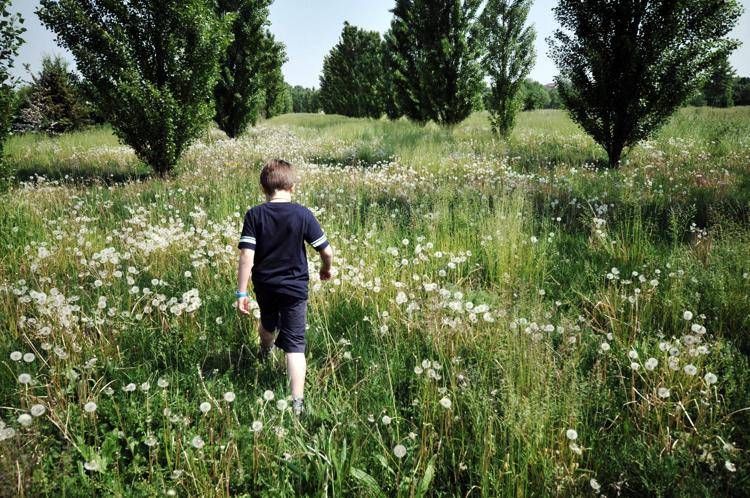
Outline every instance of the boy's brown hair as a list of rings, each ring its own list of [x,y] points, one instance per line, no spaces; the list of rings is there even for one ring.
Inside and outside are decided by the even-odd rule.
[[[262,169],[260,176],[260,183],[264,192],[268,195],[272,195],[278,190],[285,190],[290,191],[297,181],[297,177],[295,169],[293,165],[285,160],[278,159],[274,159],[267,162]]]

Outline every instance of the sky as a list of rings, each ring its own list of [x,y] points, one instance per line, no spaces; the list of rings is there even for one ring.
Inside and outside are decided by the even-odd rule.
[[[383,32],[389,27],[394,0],[275,0],[270,11],[271,29],[277,38],[286,44],[288,61],[283,68],[286,81],[291,84],[317,88],[324,57],[337,42],[345,20],[361,28]],[[46,54],[53,55],[60,54],[74,63],[71,55],[56,45],[54,35],[45,28],[34,13],[38,5],[38,0],[13,0],[11,11],[20,12],[26,19],[25,26],[28,30],[24,35],[26,42],[21,48],[13,72],[24,80],[30,80],[23,65],[28,64],[32,71],[39,70],[41,58]],[[551,12],[557,0],[535,0],[527,22],[534,25],[537,33],[536,44],[537,59],[530,77],[543,83],[550,83],[557,72],[554,64],[547,55],[548,50],[545,40],[557,26]],[[750,0],[740,0],[745,10],[731,36],[740,40],[743,45],[731,55],[730,60],[738,75],[750,77]]]

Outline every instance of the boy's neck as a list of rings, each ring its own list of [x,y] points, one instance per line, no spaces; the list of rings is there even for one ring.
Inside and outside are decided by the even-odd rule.
[[[280,202],[291,202],[292,196],[292,192],[284,190],[277,190],[271,195],[266,195],[267,202],[271,203]]]

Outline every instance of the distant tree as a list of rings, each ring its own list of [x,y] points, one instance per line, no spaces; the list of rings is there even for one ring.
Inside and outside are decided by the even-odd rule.
[[[740,106],[746,106],[750,105],[750,77],[740,77],[735,79],[733,93],[734,104]]]
[[[398,69],[397,56],[393,49],[396,44],[392,31],[388,30],[384,35],[382,49],[382,74],[380,78],[380,93],[382,97],[383,105],[383,109],[387,117],[392,120],[400,118],[403,114],[399,106],[397,91],[395,80],[395,74]]]
[[[76,59],[78,69],[91,85],[97,103],[119,138],[134,149],[138,157],[163,176],[172,170],[185,149],[199,136],[215,113],[212,97],[219,71],[219,67],[231,38],[230,23],[215,14],[213,0],[162,0],[158,2],[116,2],[108,0],[42,0],[37,13],[42,22],[58,36],[59,43],[70,50]]]
[[[264,35],[263,48],[264,57],[262,69],[263,101],[262,109],[264,117],[268,118],[285,113],[292,112],[292,105],[291,94],[288,90],[288,86],[285,82],[283,77],[282,68],[283,64],[287,61],[285,45],[281,42],[277,41],[273,35],[267,30]]]
[[[263,88],[269,58],[274,55],[266,52],[270,47],[267,38],[266,27],[269,23],[269,6],[273,0],[217,0],[217,11],[219,15],[234,14],[234,19],[232,23],[233,40],[228,46],[224,56],[218,81],[214,90],[216,112],[215,119],[219,127],[230,137],[235,137],[242,133],[250,124],[255,125],[261,111],[265,106]]]
[[[726,0],[706,2],[693,0],[644,0],[638,3],[627,0],[560,0],[553,13],[561,26],[548,41],[560,74],[556,79],[561,98],[571,115],[607,152],[610,167],[618,167],[624,149],[646,138],[664,122],[700,85],[706,73],[737,46],[737,41],[724,38],[734,26],[742,10],[736,0]]]
[[[292,111],[296,113],[318,113],[321,109],[319,94],[319,90],[312,88],[307,88],[297,85],[290,88],[292,99]]]
[[[533,67],[535,56],[534,47],[535,33],[532,27],[525,26],[532,0],[488,0],[480,19],[483,32],[485,51],[482,58],[483,67],[490,80],[489,93],[485,105],[490,114],[490,119],[493,130],[503,136],[508,136],[514,126],[516,115],[522,106],[527,107],[526,98],[524,93],[525,79]]]
[[[556,86],[552,86],[554,87],[548,88],[549,102],[546,108],[551,109],[563,109],[563,104]]]
[[[9,72],[13,65],[13,59],[18,54],[18,49],[23,42],[21,35],[26,31],[22,25],[24,20],[19,14],[11,15],[8,9],[12,0],[0,0],[0,162],[2,162],[2,153],[5,141],[9,133],[15,106],[15,93],[14,89],[16,82]]]
[[[320,77],[320,99],[323,110],[329,114],[339,114],[352,117],[364,117],[379,118],[383,113],[382,85],[381,80],[383,75],[382,42],[380,35],[377,31],[367,31],[345,22],[339,41],[324,59],[322,73]]]
[[[46,56],[42,59],[42,66],[38,74],[31,74],[32,81],[25,93],[23,101],[19,105],[18,115],[14,124],[14,128],[20,131],[37,131],[52,134],[57,134],[80,129],[90,123],[91,107],[85,99],[78,76],[70,71],[67,62],[59,56],[52,57]]]
[[[734,80],[736,75],[727,57],[719,61],[710,74],[703,88],[703,92],[706,104],[710,106],[719,107],[730,107],[734,105],[733,98],[733,94]]]
[[[523,110],[527,111],[545,108],[549,105],[550,97],[546,88],[540,83],[530,79],[525,79],[522,91]]]
[[[483,0],[396,0],[389,35],[385,42],[394,67],[393,78],[395,93],[400,113],[415,121],[422,123],[432,120],[444,125],[454,125],[465,119],[477,105],[477,100],[481,98],[482,73],[479,61],[482,40],[480,34],[481,28],[478,21],[478,12]]]

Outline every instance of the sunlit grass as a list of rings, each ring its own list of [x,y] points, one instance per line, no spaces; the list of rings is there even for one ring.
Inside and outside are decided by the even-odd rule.
[[[682,109],[654,139],[635,148],[620,171],[597,171],[603,152],[560,111],[525,112],[507,144],[493,137],[481,113],[452,129],[321,115],[288,115],[275,118],[233,141],[213,130],[189,151],[172,179],[155,179],[105,127],[60,137],[15,136],[7,146],[9,162],[23,180],[2,196],[0,229],[0,484],[12,494],[40,495],[319,496],[580,496],[599,488],[604,495],[741,495],[747,486],[749,436],[750,224],[747,218],[750,110]],[[337,276],[325,284],[312,275],[308,335],[307,417],[296,421],[285,404],[288,391],[281,356],[266,366],[255,361],[255,319],[241,319],[233,308],[237,239],[244,210],[262,200],[257,182],[261,162],[272,156],[295,161],[303,177],[295,199],[315,210],[335,248]]]

